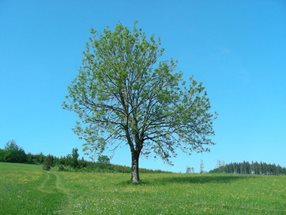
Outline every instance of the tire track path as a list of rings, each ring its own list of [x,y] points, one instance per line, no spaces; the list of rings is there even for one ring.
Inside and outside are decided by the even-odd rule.
[[[72,195],[70,190],[64,187],[62,179],[59,175],[59,173],[52,173],[55,175],[56,179],[55,186],[58,191],[59,192],[63,193],[66,197],[66,200],[64,204],[63,205],[62,209],[60,210],[60,214],[68,215],[72,214],[73,210],[72,212]]]
[[[49,173],[44,173],[44,178],[41,184],[38,186],[38,190],[41,192],[46,193],[51,193],[53,192],[49,189],[47,189],[49,183],[51,179],[50,173],[48,172]]]
[[[59,210],[55,212],[57,214],[70,215],[73,213],[72,209],[71,205],[72,207],[71,201],[72,203],[72,196],[71,191],[64,186],[64,181],[63,183],[62,178],[59,173],[49,172],[45,172],[43,175],[44,178],[43,178],[41,183],[40,184],[37,189],[41,192],[44,193],[50,194],[55,193],[60,193],[64,194],[65,197],[63,202]]]

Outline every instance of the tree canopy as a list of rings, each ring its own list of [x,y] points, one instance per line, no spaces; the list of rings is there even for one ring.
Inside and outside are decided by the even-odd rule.
[[[1,150],[0,148],[0,162],[16,162],[23,163],[27,161],[27,156],[25,152],[21,147],[17,145],[15,140],[11,140],[6,143],[4,150]]]
[[[191,77],[189,82],[185,82],[181,73],[176,72],[176,64],[174,60],[161,60],[164,50],[161,46],[160,39],[156,39],[153,35],[149,37],[135,24],[132,30],[118,23],[113,31],[106,27],[102,33],[92,30],[90,39],[84,52],[83,62],[78,75],[68,88],[68,95],[63,107],[78,113],[79,119],[74,130],[85,142],[84,149],[101,154],[106,148],[115,149],[122,143],[128,145],[131,153],[132,181],[139,182],[138,168],[140,155],[158,155],[169,163],[172,156],[176,156],[176,149],[179,148],[188,153],[206,151],[213,142],[210,137],[214,134],[213,123],[215,116],[210,110],[210,102],[203,84],[198,82]]]

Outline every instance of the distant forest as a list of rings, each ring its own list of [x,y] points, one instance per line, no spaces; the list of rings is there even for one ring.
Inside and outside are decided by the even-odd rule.
[[[73,147],[71,154],[65,155],[67,156],[58,157],[51,155],[45,155],[42,153],[37,154],[27,153],[21,147],[17,145],[15,140],[11,140],[6,143],[4,149],[0,149],[0,162],[22,163],[31,164],[43,165],[43,170],[49,170],[53,167],[58,169],[60,171],[80,171],[95,172],[130,173],[130,167],[119,165],[111,164],[108,156],[103,155],[98,157],[97,162],[90,161],[84,160],[84,158],[79,159],[78,149]],[[165,171],[157,170],[153,170],[141,168],[140,171],[143,173],[154,172],[158,173],[163,172],[167,172]]]
[[[219,167],[215,169],[210,171],[210,173],[224,173],[243,174],[247,174],[266,175],[275,175],[286,174],[286,168],[273,164],[269,164],[262,162],[241,162],[239,163],[232,163],[220,166]]]

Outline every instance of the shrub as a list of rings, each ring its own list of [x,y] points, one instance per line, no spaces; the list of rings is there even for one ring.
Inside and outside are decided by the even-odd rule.
[[[58,167],[58,171],[65,171],[65,167],[64,166],[60,164]]]
[[[50,155],[48,155],[45,159],[43,163],[43,170],[49,171],[50,170],[52,165],[53,165],[53,157]]]

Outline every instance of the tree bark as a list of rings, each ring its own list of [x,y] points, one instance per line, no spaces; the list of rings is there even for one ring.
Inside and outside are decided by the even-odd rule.
[[[131,152],[131,159],[132,157],[131,166],[131,182],[134,183],[138,183],[140,182],[139,171],[139,154],[141,154],[135,151],[133,152]]]

